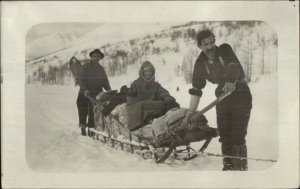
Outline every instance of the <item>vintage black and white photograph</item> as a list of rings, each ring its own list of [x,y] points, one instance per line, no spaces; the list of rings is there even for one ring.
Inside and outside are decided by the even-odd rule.
[[[41,171],[105,171],[202,170],[223,170],[242,171],[267,169],[275,163],[278,156],[277,64],[277,51],[278,41],[276,33],[267,23],[259,21],[222,21],[218,22],[200,21],[190,21],[182,23],[129,23],[47,23],[34,26],[28,31],[26,40],[26,84],[25,88],[26,128],[26,152],[27,162],[31,168]]]
[[[203,186],[195,183],[195,178],[185,180],[188,187],[208,187],[207,183],[213,183],[213,174],[231,178],[232,182],[225,181],[224,185],[215,183],[217,187],[240,187],[255,186],[254,179],[246,181],[244,174],[261,175],[257,182],[263,182],[265,173],[279,173],[286,162],[279,161],[287,149],[298,144],[293,141],[297,130],[293,131],[298,106],[287,109],[286,104],[298,104],[296,88],[290,89],[299,82],[286,80],[289,90],[282,88],[282,77],[291,78],[298,75],[298,70],[286,71],[281,66],[294,61],[296,57],[278,53],[287,43],[290,31],[284,31],[284,37],[280,37],[282,30],[267,19],[218,16],[218,19],[209,16],[201,17],[193,16],[182,19],[180,14],[175,17],[167,14],[173,12],[164,8],[167,2],[158,2],[156,11],[154,1],[149,4],[152,12],[143,7],[139,12],[146,13],[139,19],[133,19],[136,13],[130,12],[143,4],[128,2],[119,2],[129,7],[106,3],[89,2],[88,6],[95,5],[89,14],[88,8],[78,12],[77,19],[69,19],[67,12],[64,19],[52,19],[40,13],[43,19],[37,18],[34,13],[26,19],[34,23],[22,28],[23,34],[23,45],[22,52],[24,56],[17,64],[22,67],[20,77],[23,93],[23,133],[11,130],[3,130],[21,141],[24,159],[19,157],[30,174],[43,175],[50,187],[75,187],[72,183],[65,181],[51,183],[50,174],[60,177],[65,174],[71,177],[77,174],[76,182],[81,182],[80,187],[176,187],[170,183],[177,179],[188,178],[193,175],[204,175],[208,173],[204,178],[208,180]],[[6,81],[14,67],[3,62],[1,80],[4,91]],[[121,186],[109,176],[125,178],[127,174],[127,184]],[[105,175],[102,179],[89,182],[86,178],[93,174]],[[131,13],[122,20],[107,13],[112,12],[122,15],[127,11]],[[155,182],[154,178],[164,178],[163,174],[172,175],[160,184]],[[13,98],[18,98],[17,93],[2,93],[13,102]],[[61,3],[50,3],[50,14],[55,15],[51,8],[57,5],[65,6],[68,2]],[[130,180],[138,175],[147,176],[152,175],[139,181]],[[103,10],[106,17],[98,17],[96,7]],[[27,10],[29,3],[16,6],[21,10]],[[18,116],[6,118],[14,122],[18,123]],[[291,144],[283,148],[281,143],[288,143],[287,139],[291,139]],[[229,6],[217,4],[218,11]],[[274,12],[266,8],[260,8],[273,15]],[[155,12],[165,12],[161,18]],[[87,14],[87,19],[82,19],[83,11]],[[19,90],[9,85],[9,91]],[[240,179],[233,182],[233,174]],[[186,6],[193,7],[193,2],[189,2]],[[269,179],[266,185],[274,186]],[[75,3],[74,12],[80,8]],[[11,22],[7,21],[7,26],[14,26]],[[293,32],[294,42],[298,39]],[[182,181],[177,187],[184,187]],[[298,15],[292,20],[299,21]],[[179,8],[180,12],[189,8]],[[7,111],[10,116],[15,111]],[[209,7],[215,4],[205,3]],[[290,113],[290,120],[285,118]],[[31,184],[40,188],[44,186]],[[201,10],[209,11],[202,6]],[[4,112],[7,106],[2,106]],[[141,184],[146,179],[146,185]],[[171,7],[177,6],[172,2]]]

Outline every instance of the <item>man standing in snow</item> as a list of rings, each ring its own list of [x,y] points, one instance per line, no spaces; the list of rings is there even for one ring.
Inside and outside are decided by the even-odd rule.
[[[111,89],[106,73],[104,69],[99,63],[100,60],[104,58],[104,54],[98,49],[96,49],[88,54],[91,58],[91,61],[83,66],[82,70],[80,74],[79,81],[81,89],[86,97],[90,96],[95,98],[100,92],[103,92],[103,88],[107,91],[111,90]],[[91,102],[89,102],[88,111],[88,124],[87,124],[89,128],[93,128],[95,127],[94,122],[94,117],[93,110]]]
[[[247,157],[246,136],[248,123],[252,106],[252,96],[249,88],[244,78],[245,74],[239,61],[229,44],[223,44],[219,46],[215,46],[215,36],[210,30],[202,30],[197,35],[197,45],[202,51],[196,61],[193,72],[192,84],[193,88],[188,91],[191,95],[190,105],[190,109],[194,111],[197,109],[202,94],[202,90],[206,84],[206,80],[214,84],[219,84],[215,91],[216,96],[218,97],[223,93],[233,91],[231,94],[218,104],[216,105],[217,121],[218,129],[220,136],[220,141],[222,144],[222,154],[226,156],[230,156]],[[227,158],[229,157],[223,159],[223,170],[242,170],[246,171],[248,168],[247,163],[247,159]]]

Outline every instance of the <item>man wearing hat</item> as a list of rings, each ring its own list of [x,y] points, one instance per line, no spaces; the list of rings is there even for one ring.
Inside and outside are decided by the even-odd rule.
[[[95,97],[101,92],[103,92],[103,88],[107,91],[111,90],[111,89],[106,73],[104,69],[99,63],[100,60],[103,59],[104,55],[100,50],[101,49],[95,49],[89,53],[89,55],[91,59],[91,61],[84,65],[80,76],[80,86],[83,92],[86,97],[88,96]],[[88,122],[87,126],[90,128],[94,128],[94,117],[93,110],[91,102],[89,102],[88,115],[89,115]]]

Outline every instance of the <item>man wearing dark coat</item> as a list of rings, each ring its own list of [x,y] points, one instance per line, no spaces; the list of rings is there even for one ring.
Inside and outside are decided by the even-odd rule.
[[[139,73],[139,78],[132,83],[127,95],[127,103],[126,105],[128,113],[128,128],[132,131],[137,129],[149,123],[153,119],[164,115],[167,111],[171,109],[180,106],[176,102],[175,98],[172,97],[167,90],[162,87],[159,83],[155,81],[155,69],[151,62],[145,61],[141,66]]]
[[[237,57],[229,44],[223,44],[219,46],[215,46],[215,36],[210,30],[202,30],[197,35],[197,40],[198,46],[202,51],[196,61],[193,72],[192,84],[193,88],[188,91],[191,94],[190,109],[194,111],[197,109],[202,92],[202,90],[205,86],[207,81],[218,85],[215,91],[215,95],[218,97],[225,92],[232,92],[231,94],[218,104],[216,105],[217,121],[218,129],[220,136],[220,141],[222,144],[222,154],[226,156],[230,156],[247,157],[246,136],[248,123],[252,106],[252,96],[249,87],[244,79],[245,75],[241,65]],[[223,159],[223,170],[248,170],[247,160],[243,159],[229,158],[228,157]]]
[[[104,69],[99,63],[100,60],[104,58],[104,54],[98,49],[96,49],[88,54],[91,58],[91,61],[87,63],[84,65],[80,74],[79,81],[80,87],[83,92],[84,96],[89,96],[95,98],[99,93],[103,92],[103,88],[107,91],[111,90],[111,89],[106,73]],[[94,128],[95,127],[94,122],[94,117],[93,110],[91,102],[89,102],[88,111],[88,122],[87,126],[90,128]]]

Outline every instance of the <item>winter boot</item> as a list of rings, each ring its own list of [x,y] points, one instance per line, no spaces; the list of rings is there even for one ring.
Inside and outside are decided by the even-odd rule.
[[[88,127],[87,134],[90,138],[91,137],[91,133],[93,133],[89,130],[91,129]]]
[[[233,170],[233,167],[232,158],[225,157],[224,159],[223,157],[223,169],[221,170],[226,171]],[[222,154],[226,156],[231,156],[232,154],[232,145],[227,143],[222,143]]]
[[[90,137],[93,138],[94,138],[95,133],[91,131],[90,132]]]
[[[234,145],[232,150],[232,154],[233,156],[246,158],[247,156],[247,148],[245,144],[240,146],[238,145]],[[235,158],[233,160],[233,169],[236,170],[242,171],[246,171],[248,170],[247,159],[243,159]]]
[[[81,128],[81,135],[86,136],[86,129],[85,128]]]
[[[86,136],[86,125],[84,124],[79,124],[79,128],[81,129],[81,135]]]
[[[242,159],[241,162],[241,171],[247,171],[248,169],[248,164],[247,159]],[[241,157],[247,157],[247,148],[246,144],[245,144],[241,146],[240,153]]]

